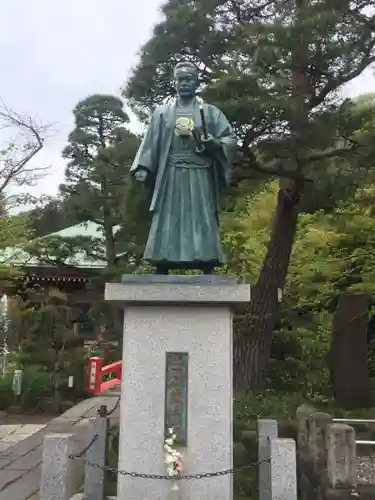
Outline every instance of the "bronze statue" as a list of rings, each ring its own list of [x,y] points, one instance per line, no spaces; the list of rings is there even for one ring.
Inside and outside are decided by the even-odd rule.
[[[222,112],[214,106],[199,101],[196,95],[198,84],[198,70],[192,63],[178,63],[174,71],[174,81],[178,98],[158,107],[154,112],[131,169],[136,179],[142,182],[149,181],[152,188],[152,195],[150,207],[152,214],[151,226],[143,258],[156,267],[156,274],[168,274],[169,269],[201,269],[205,275],[214,273],[214,268],[225,263],[220,241],[219,230],[219,196],[229,185],[232,167],[232,161],[237,145],[236,137],[231,126]]]

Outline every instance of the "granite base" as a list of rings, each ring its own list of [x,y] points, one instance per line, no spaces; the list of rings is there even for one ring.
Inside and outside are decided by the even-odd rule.
[[[139,282],[127,277],[119,284],[111,283],[106,285],[106,300],[113,300],[124,305],[123,368],[121,394],[119,461],[119,469],[129,472],[165,475],[164,452],[165,376],[167,352],[186,352],[189,356],[187,445],[182,448],[184,469],[185,474],[198,474],[232,468],[232,345],[233,331],[232,306],[250,301],[250,286],[236,283],[233,279],[226,283],[216,281],[209,283],[206,276],[189,277],[190,281],[180,276],[144,276]],[[228,475],[180,482],[181,498],[200,500],[230,500],[232,496],[232,474]],[[171,486],[170,481],[138,478],[120,474],[118,480],[118,497],[134,500],[163,500],[168,497]]]

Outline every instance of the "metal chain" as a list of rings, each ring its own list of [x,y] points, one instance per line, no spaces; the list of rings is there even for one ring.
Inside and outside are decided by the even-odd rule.
[[[153,474],[149,474],[133,472],[130,472],[107,466],[103,466],[94,463],[87,460],[83,460],[84,463],[92,467],[97,468],[104,471],[131,477],[136,478],[148,479],[176,481],[177,480],[185,480],[202,479],[223,476],[231,474],[244,470],[256,467],[262,463],[269,463],[270,459],[266,459],[252,464],[241,466],[236,468],[226,469],[220,471],[203,473],[193,474],[185,474],[177,476],[173,476]],[[71,455],[69,458],[73,458]]]
[[[82,458],[91,447],[98,438],[98,434],[95,434],[92,439],[85,448],[78,453],[69,455],[69,459],[75,460],[73,459],[78,459]]]
[[[100,417],[107,417],[113,414],[118,407],[119,407],[121,399],[121,397],[120,395],[117,399],[117,401],[111,410],[108,411],[107,406],[108,405],[101,405],[98,410],[97,412]]]
[[[184,474],[176,476],[130,472],[107,466],[103,466],[92,462],[84,458],[83,462],[88,465],[94,468],[97,468],[103,471],[130,477],[135,478],[165,480],[169,481],[173,480],[176,481],[183,480],[202,479],[223,476],[235,473],[244,470],[257,467],[263,463],[270,463],[269,459],[262,460],[258,462],[234,468],[226,469],[214,472],[210,472],[193,474]],[[73,460],[82,458],[98,438],[98,434],[95,434],[85,448],[78,453],[69,455],[69,459]]]
[[[116,403],[112,409],[106,412],[106,416],[108,416],[112,415],[117,408],[118,408],[121,400],[121,396],[118,396],[117,402]]]

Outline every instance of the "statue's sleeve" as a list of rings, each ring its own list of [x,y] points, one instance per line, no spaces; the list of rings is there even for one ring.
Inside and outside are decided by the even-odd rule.
[[[219,184],[221,188],[226,188],[230,185],[232,173],[232,164],[237,148],[237,138],[232,127],[226,117],[220,110],[216,108],[215,117],[215,137],[220,143],[220,147],[215,154],[216,166]]]
[[[150,123],[144,135],[141,143],[134,160],[131,170],[132,173],[141,168],[145,169],[155,175],[158,165],[157,165],[159,154],[158,155],[159,135],[159,129],[160,113],[156,109],[151,118]]]

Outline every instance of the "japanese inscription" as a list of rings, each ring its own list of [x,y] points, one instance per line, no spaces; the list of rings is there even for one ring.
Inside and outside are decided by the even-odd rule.
[[[175,445],[187,445],[187,418],[188,378],[188,353],[180,352],[171,352],[166,354],[166,379],[165,402],[165,436],[168,437],[168,428],[173,427],[176,436]]]

